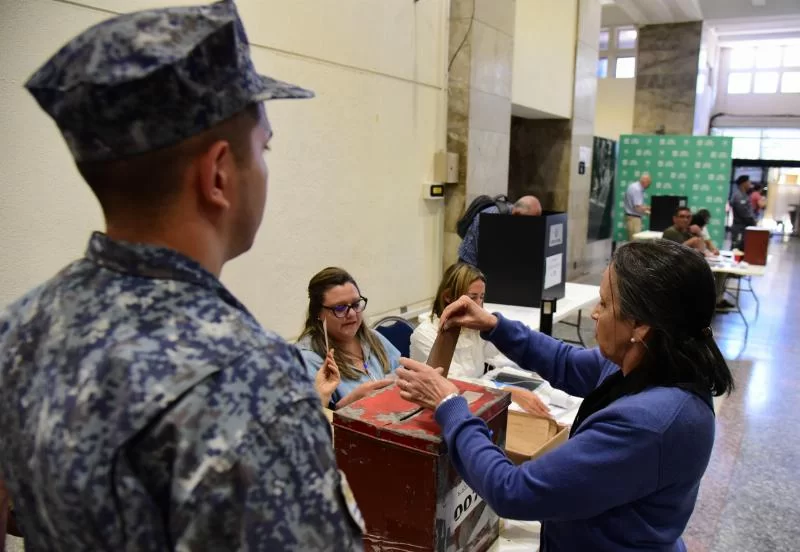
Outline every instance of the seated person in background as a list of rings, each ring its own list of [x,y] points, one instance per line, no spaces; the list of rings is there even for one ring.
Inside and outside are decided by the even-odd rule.
[[[719,251],[711,239],[707,227],[711,217],[710,213],[707,209],[702,209],[693,215],[691,221],[690,232],[694,235],[702,238],[704,245],[704,252],[708,255],[719,255]],[[728,279],[728,274],[721,272],[714,272],[716,292],[716,308],[722,310],[727,310],[735,307],[732,303],[724,299],[725,290]]]
[[[376,390],[390,385],[394,380],[386,377],[399,366],[400,353],[388,340],[363,324],[363,312],[367,304],[367,299],[363,297],[353,277],[341,268],[329,267],[316,274],[308,284],[309,305],[305,327],[297,345],[306,363],[310,376],[314,379],[323,404],[335,408],[342,407],[366,396]],[[334,380],[338,375],[340,382],[333,392],[323,383]],[[323,320],[327,327],[329,349],[327,352]]]
[[[479,223],[480,215],[484,213],[491,214],[496,214],[500,212],[497,206],[491,205],[475,215],[467,231],[459,248],[459,261],[477,266],[478,260],[479,228]],[[516,201],[511,209],[511,215],[540,216],[542,212],[542,208],[538,199],[534,196],[527,195],[520,198]]]
[[[426,362],[438,333],[439,327],[439,317],[448,304],[465,295],[482,307],[486,288],[485,277],[480,270],[466,263],[457,263],[447,268],[437,291],[431,315],[424,315],[412,334],[410,352],[411,358],[420,362]],[[494,358],[500,356],[499,351],[488,341],[484,341],[477,331],[464,328],[460,333],[448,376],[452,378],[479,378],[484,374],[486,365]],[[538,415],[549,416],[549,410],[533,392],[520,388],[511,386],[504,389],[510,390],[513,400],[526,411]]]
[[[709,211],[705,209],[701,209],[693,215],[691,220],[690,231],[693,235],[701,237],[705,246],[705,250],[713,255],[718,255],[719,251],[714,244],[710,237],[707,226],[711,218],[711,215]]]
[[[702,251],[704,244],[702,237],[693,236],[689,229],[692,215],[691,210],[687,207],[683,206],[677,208],[673,216],[673,225],[665,230],[662,237],[663,239],[679,243],[691,248]]]

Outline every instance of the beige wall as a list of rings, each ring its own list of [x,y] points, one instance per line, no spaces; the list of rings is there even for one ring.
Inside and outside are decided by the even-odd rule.
[[[445,148],[446,102],[445,86],[449,1],[371,0],[306,0],[302,2],[275,0],[238,0],[253,44],[255,64],[263,72],[316,90],[317,99],[267,104],[276,134],[268,159],[271,173],[266,216],[252,251],[227,266],[222,279],[265,325],[290,338],[299,333],[307,300],[306,285],[313,272],[332,263],[352,271],[370,301],[370,315],[429,299],[434,293],[441,269],[443,203],[421,199],[422,182],[432,180],[434,152]],[[82,254],[90,231],[102,228],[101,212],[80,178],[54,125],[22,88],[23,81],[54,51],[82,29],[134,4],[120,0],[79,0],[69,3],[46,0],[0,0],[0,149],[3,153],[0,228],[4,249],[0,272],[0,307]],[[136,8],[193,2],[176,0],[136,1]]]
[[[557,117],[570,118],[572,114],[575,71],[578,13],[578,0],[516,0],[512,89],[512,101],[515,115],[538,118]]]
[[[618,141],[620,135],[632,133],[633,127],[634,103],[636,88],[635,79],[624,79],[606,78],[598,80],[598,85],[596,111],[594,130],[596,136],[602,137]]]

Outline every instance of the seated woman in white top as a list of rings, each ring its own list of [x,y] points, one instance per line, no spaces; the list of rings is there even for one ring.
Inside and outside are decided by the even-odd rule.
[[[387,376],[399,366],[400,352],[381,335],[363,324],[363,312],[367,304],[367,298],[362,296],[354,278],[342,268],[329,267],[316,274],[308,284],[309,305],[305,327],[297,345],[306,363],[310,376],[314,379],[323,404],[332,408],[344,406],[394,382]],[[327,350],[323,320],[327,328],[329,350]]]
[[[431,315],[420,317],[420,322],[411,336],[410,353],[411,359],[426,363],[439,329],[439,317],[447,305],[465,294],[482,307],[484,301],[486,286],[486,278],[478,268],[465,263],[456,263],[448,268],[445,272],[436,294]],[[487,364],[504,359],[498,350],[488,341],[483,340],[477,331],[464,328],[460,334],[448,374],[449,378],[480,378],[485,372]],[[526,411],[536,414],[549,416],[549,410],[533,392],[511,386],[505,389],[510,390],[513,400]]]

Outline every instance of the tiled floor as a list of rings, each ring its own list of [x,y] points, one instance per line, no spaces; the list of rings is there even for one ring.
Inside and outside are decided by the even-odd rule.
[[[751,323],[748,341],[743,349],[744,325],[737,314],[718,315],[714,323],[714,331],[723,354],[728,358],[736,380],[737,389],[731,396],[717,403],[718,421],[715,448],[702,485],[698,503],[684,537],[690,552],[795,552],[800,550],[800,240],[773,242],[770,247],[771,258],[768,275],[752,281],[761,304],[759,315],[755,319],[755,304],[752,296],[744,295],[742,299],[746,316]],[[583,336],[588,346],[592,346],[594,326],[586,310],[583,319]],[[574,328],[558,324],[554,333],[561,338],[574,338]],[[592,274],[579,279],[581,283],[599,284],[600,274]],[[12,539],[8,550],[23,550],[16,539]]]
[[[752,321],[748,342],[742,351],[743,324],[737,314],[718,315],[714,328],[721,349],[731,363],[738,388],[723,404],[718,413],[718,430],[714,453],[702,487],[699,502],[685,536],[691,552],[726,552],[730,551],[767,552],[794,552],[800,549],[800,240],[794,239],[788,242],[771,242],[769,272],[764,278],[752,280],[760,302],[760,313],[755,320],[755,304],[752,297],[745,295],[742,300],[748,320]]]

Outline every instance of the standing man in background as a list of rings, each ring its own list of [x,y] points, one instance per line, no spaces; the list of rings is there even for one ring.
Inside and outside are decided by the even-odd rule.
[[[644,191],[651,185],[651,178],[649,173],[643,173],[639,180],[630,184],[626,191],[624,199],[624,206],[626,222],[626,227],[629,241],[633,241],[633,236],[642,231],[642,216],[650,214],[650,208],[644,204]]]
[[[733,211],[733,219],[731,227],[731,234],[732,248],[742,250],[744,246],[744,231],[747,226],[755,226],[757,223],[748,194],[752,186],[749,176],[745,175],[741,175],[736,180],[736,185],[733,190],[731,195],[730,204]]]
[[[82,175],[102,206],[107,232],[92,234],[85,255],[0,313],[0,472],[13,500],[28,549],[63,551],[86,550],[144,551],[179,550],[360,550],[360,516],[335,465],[329,426],[297,349],[263,327],[218,279],[225,263],[251,248],[264,211],[268,173],[264,155],[273,134],[262,101],[313,96],[309,91],[258,74],[252,64],[247,38],[233,0],[208,5],[150,10],[114,17],[87,30],[68,43],[31,77],[25,86],[58,125]]]

